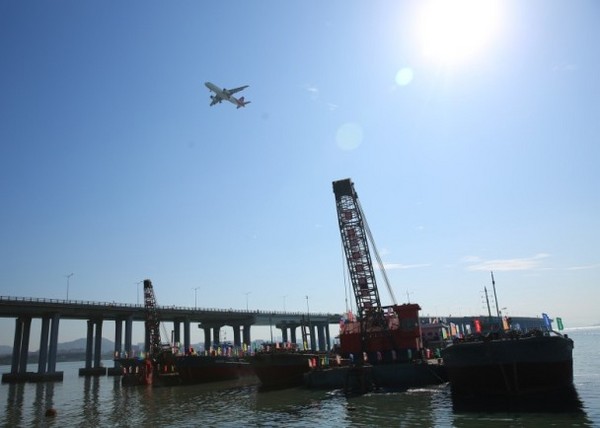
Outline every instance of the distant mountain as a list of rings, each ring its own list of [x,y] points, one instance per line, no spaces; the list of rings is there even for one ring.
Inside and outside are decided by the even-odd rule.
[[[82,351],[86,351],[87,341],[84,337],[73,341],[61,343],[58,344],[57,351],[59,352]],[[102,338],[101,348],[103,351],[114,350],[114,342],[106,338]],[[92,346],[96,346],[93,343]]]
[[[4,345],[0,345],[0,355],[8,355],[12,354],[12,347]]]

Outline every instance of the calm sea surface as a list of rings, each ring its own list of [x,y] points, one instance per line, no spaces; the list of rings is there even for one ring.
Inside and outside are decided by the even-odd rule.
[[[582,405],[581,410],[562,413],[499,412],[493,413],[482,411],[468,412],[454,411],[448,385],[444,386],[390,393],[376,393],[348,398],[336,391],[310,391],[299,389],[263,392],[256,386],[231,383],[153,388],[149,387],[122,387],[118,378],[109,377],[91,378],[78,377],[78,370],[84,363],[60,363],[58,369],[64,372],[64,382],[34,384],[0,385],[0,424],[7,427],[54,426],[103,427],[134,427],[175,426],[180,427],[216,426],[223,427],[261,426],[306,426],[365,427],[369,426],[408,427],[600,427],[600,327],[567,331],[575,343],[574,360],[575,386]],[[46,408],[55,408],[57,413],[55,417],[45,417]],[[8,372],[10,367],[0,365],[0,373]],[[112,365],[112,361],[105,361],[106,366]]]

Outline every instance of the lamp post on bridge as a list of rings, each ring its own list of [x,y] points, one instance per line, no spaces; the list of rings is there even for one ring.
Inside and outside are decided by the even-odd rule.
[[[67,275],[66,274],[67,282],[67,286],[66,299],[68,302],[69,298],[69,291],[70,279],[74,274],[75,273],[71,273]]]
[[[246,311],[250,310],[249,309],[248,302],[248,295],[252,293],[251,292],[247,292],[245,293],[246,299]]]
[[[135,283],[136,287],[136,300],[138,306],[139,304],[139,293],[140,295],[139,289],[139,285],[143,283],[143,281],[139,281]]]
[[[195,310],[197,310],[197,290],[202,287],[197,287],[193,288],[193,289],[195,293]]]

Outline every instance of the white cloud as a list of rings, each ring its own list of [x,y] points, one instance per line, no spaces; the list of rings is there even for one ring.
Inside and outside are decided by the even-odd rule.
[[[576,266],[568,267],[567,270],[587,270],[600,268],[600,264],[591,264],[593,265],[588,265]]]
[[[319,97],[319,89],[315,86],[308,84],[304,86],[306,87],[305,88],[309,93],[312,100],[317,100]]]
[[[528,258],[501,259],[491,260],[482,260],[474,256],[470,256],[462,259],[468,263],[472,263],[466,268],[470,271],[505,271],[528,270],[540,269],[542,268],[541,264],[543,259],[549,257],[549,254],[541,253]]]
[[[384,263],[384,267],[386,271],[391,270],[403,270],[416,268],[427,267],[431,265],[429,264],[411,264],[391,263]]]

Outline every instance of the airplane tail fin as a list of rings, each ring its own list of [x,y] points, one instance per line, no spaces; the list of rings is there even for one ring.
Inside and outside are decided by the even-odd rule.
[[[245,99],[242,95],[242,97],[238,99],[238,103],[237,108],[244,107],[248,104],[252,102],[250,101],[245,101]]]

